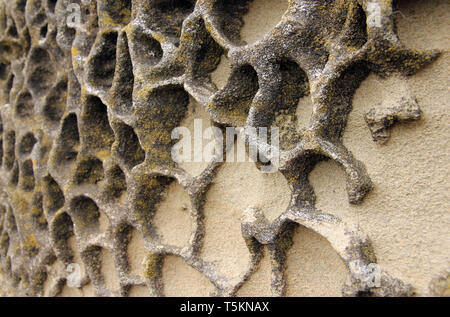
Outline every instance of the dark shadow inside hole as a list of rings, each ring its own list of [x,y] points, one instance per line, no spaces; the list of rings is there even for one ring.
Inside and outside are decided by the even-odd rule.
[[[43,208],[43,197],[42,193],[38,192],[36,192],[33,196],[32,203],[31,214],[34,220],[34,222],[37,227],[38,228],[43,230],[47,228],[47,220],[46,220]]]
[[[125,163],[126,167],[130,169],[139,164],[143,162],[145,158],[145,153],[140,144],[138,138],[133,129],[133,128],[123,123],[115,122],[116,130],[116,142],[114,143],[113,150]]]
[[[3,140],[4,139],[0,138],[0,168],[3,164],[4,153],[3,146]]]
[[[57,215],[52,223],[51,228],[52,226],[51,233],[57,255],[63,262],[67,264],[72,262],[73,258],[73,252],[70,248],[67,242],[69,238],[74,235],[73,223],[71,217],[66,213],[62,213]]]
[[[193,67],[193,76],[200,78],[208,76],[212,72],[216,69],[220,62],[221,56],[223,54],[223,50],[215,41],[208,32],[205,25],[203,19],[198,22],[200,24],[199,28],[199,32],[197,36],[201,38],[199,40],[201,44],[200,49],[195,52],[195,63]]]
[[[160,43],[140,28],[136,28],[133,33],[133,40],[141,45],[135,45],[133,54],[138,63],[150,66],[156,65],[160,61],[163,56],[163,51]]]
[[[20,142],[19,147],[19,153],[23,155],[26,155],[31,153],[33,148],[37,141],[33,134],[34,133],[29,132],[24,136]]]
[[[366,25],[367,18],[363,8],[359,5],[352,6],[349,23],[347,25],[348,28],[343,38],[343,41],[352,47],[359,48],[363,46],[367,41],[368,37],[367,30],[367,23]]]
[[[217,21],[219,28],[227,38],[235,44],[240,45],[242,44],[240,34],[240,30],[244,24],[243,17],[248,11],[248,7],[252,0],[219,0],[214,2],[212,14]]]
[[[80,142],[77,119],[76,115],[74,113],[70,113],[64,120],[61,131],[60,140],[60,148],[58,152],[57,158],[58,162],[69,161],[74,160],[78,153],[78,146]]]
[[[156,212],[156,205],[164,198],[163,194],[165,190],[174,180],[172,178],[156,175],[146,175],[141,177],[139,182],[136,186],[136,193],[133,202],[133,209],[134,215],[138,221],[142,226],[140,229],[145,237],[148,235],[153,236],[156,234],[155,229],[152,224],[153,222],[153,218]]]
[[[15,133],[14,131],[10,131],[6,134],[5,141],[5,145],[4,143],[5,148],[4,155],[4,162],[5,168],[9,170],[13,168],[14,163],[15,159]]]
[[[38,25],[42,25],[47,19],[47,17],[45,13],[41,12],[39,13],[34,17],[32,21],[34,21],[31,23]]]
[[[18,96],[15,109],[15,113],[18,117],[23,118],[29,117],[33,114],[34,110],[34,104],[32,95],[26,90],[22,92]]]
[[[268,126],[278,128],[279,134],[280,150],[289,150],[294,148],[301,138],[297,128],[297,124],[298,120],[297,115],[297,110],[300,98],[301,98],[309,94],[309,82],[306,74],[295,62],[288,60],[282,60],[279,65],[282,78],[281,85],[281,89],[277,97],[276,105],[273,109],[272,117]],[[272,130],[271,128],[268,132],[268,140],[271,140]]]
[[[91,199],[85,196],[79,196],[74,198],[71,202],[70,207],[74,222],[78,229],[82,231],[93,229],[97,229],[99,226],[99,220],[100,214],[99,209],[96,203]]]
[[[131,60],[128,44],[127,34],[123,32],[119,38],[119,54],[115,72],[115,79],[111,90],[111,94],[114,99],[114,103],[113,106],[116,111],[121,114],[126,114],[132,110],[133,93],[134,83],[133,66]],[[145,45],[145,42],[139,42],[144,45]],[[141,47],[141,44],[136,46]]]
[[[7,253],[8,253],[10,241],[9,236],[6,232],[3,232],[0,236],[0,254],[2,257],[6,257]]]
[[[16,1],[16,8],[23,14],[25,13],[26,3],[27,5],[27,0],[20,0]]]
[[[44,207],[51,213],[55,212],[64,206],[65,199],[62,191],[60,187],[54,179],[49,175],[43,178],[44,192]]]
[[[15,162],[12,169],[8,185],[15,187],[18,185],[19,179],[19,166],[17,161],[15,161]]]
[[[309,85],[307,76],[305,72],[299,67],[297,63],[289,60],[283,60],[280,64],[280,70],[282,74],[282,88],[280,96],[280,109],[295,109],[298,103],[299,99],[309,93]]]
[[[81,159],[77,166],[74,177],[74,183],[78,185],[85,184],[85,183],[90,184],[95,184],[104,178],[103,163],[99,159],[92,157],[88,157],[90,158],[85,158]]]
[[[258,75],[251,65],[245,65],[233,70],[225,88],[218,92],[213,98],[213,102],[208,105],[208,107],[216,112],[220,119],[224,123],[234,126],[244,126],[246,120],[254,97],[259,89]]]
[[[30,74],[28,78],[28,85],[30,89],[34,95],[41,95],[47,92],[50,87],[55,83],[56,72],[49,54],[46,49],[40,48],[34,48],[30,54],[29,63],[31,70]]]
[[[122,194],[127,188],[125,175],[119,166],[115,166],[108,170],[106,174],[107,182],[105,188],[104,195],[108,198],[119,198]]]
[[[104,32],[98,40],[97,46],[93,48],[95,51],[94,55],[89,62],[88,69],[88,78],[92,86],[110,90],[113,81],[116,65],[116,48],[118,36],[116,32]]]
[[[150,92],[135,105],[135,114],[138,118],[134,129],[144,150],[154,152],[150,155],[159,151],[160,153],[169,151],[175,141],[171,139],[171,133],[174,128],[178,126],[186,114],[189,102],[189,96],[182,86],[178,85],[166,85],[168,86],[158,87]],[[168,159],[173,163],[170,157],[162,158],[160,154],[156,154],[159,158],[164,160]]]
[[[12,46],[7,43],[0,43],[0,54],[3,54],[8,55],[12,53],[13,51]]]
[[[25,191],[31,191],[34,189],[35,185],[35,181],[32,161],[29,159],[25,161],[24,161],[21,166],[20,177],[20,187]]]
[[[12,37],[17,38],[18,36],[18,34],[16,26],[13,20],[12,23],[9,27],[7,33],[7,35]]]
[[[55,8],[58,0],[48,0],[47,2],[49,11],[52,13],[55,13]]]
[[[6,216],[6,224],[7,228],[14,232],[17,232],[17,224],[16,219],[14,215],[13,211],[11,207],[8,207],[8,210]]]
[[[131,19],[132,0],[116,0],[114,1],[103,1],[104,8],[103,9],[109,16],[115,24],[120,24],[125,25],[129,23]]]
[[[171,38],[178,46],[183,21],[194,9],[195,0],[160,0],[153,2],[149,10],[148,22],[152,30],[160,32]]]
[[[85,145],[92,149],[109,149],[114,141],[114,134],[109,123],[108,117],[107,108],[98,97],[92,96],[85,97],[86,98],[82,116],[82,135]]]
[[[43,39],[45,39],[47,35],[48,29],[48,24],[45,24],[40,30],[40,37]]]
[[[8,92],[8,95],[11,90],[13,86],[14,82],[14,78],[15,78],[14,74],[11,74],[9,77],[7,84],[7,94]]]
[[[6,80],[8,75],[9,69],[9,65],[3,64],[5,63],[0,63],[0,80]]]
[[[58,164],[65,162],[73,161],[77,157],[78,153],[78,148],[80,141],[77,118],[76,114],[72,113],[65,118],[63,122],[60,136],[60,140],[58,146],[56,150],[56,160]]]
[[[101,258],[102,249],[100,246],[92,245],[82,251],[81,255],[83,262],[87,264],[87,269],[89,270],[89,274],[91,278],[91,282],[95,284],[103,284],[104,282],[102,275],[101,268],[101,261],[100,256]]]
[[[64,113],[66,107],[67,97],[66,99],[67,93],[67,87],[68,85],[67,78],[65,78],[60,81],[57,84],[50,92],[45,99],[43,110],[43,114],[45,118],[53,122],[59,122],[59,121]]]

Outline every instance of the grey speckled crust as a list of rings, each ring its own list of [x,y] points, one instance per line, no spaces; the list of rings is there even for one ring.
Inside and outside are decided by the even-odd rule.
[[[126,296],[132,285],[146,285],[151,296],[162,296],[161,265],[165,255],[176,255],[205,276],[215,287],[215,295],[234,295],[255,270],[261,258],[261,245],[268,245],[272,264],[272,294],[282,296],[285,291],[284,267],[295,224],[302,224],[327,238],[346,264],[350,274],[343,295],[406,296],[414,294],[412,287],[382,271],[380,287],[373,287],[359,278],[370,264],[377,262],[368,237],[355,226],[316,209],[314,194],[307,177],[317,162],[328,159],[335,160],[347,175],[347,190],[350,203],[360,203],[373,186],[363,164],[351,155],[341,141],[355,90],[371,71],[381,76],[410,76],[440,55],[437,51],[419,51],[404,47],[396,36],[392,0],[291,0],[287,11],[272,31],[251,46],[243,42],[239,34],[250,1],[227,0],[97,0],[6,0],[0,2],[0,68],[2,136],[0,231],[0,267],[11,282],[12,294],[41,296],[48,269],[57,259],[68,266],[74,256],[66,241],[74,235],[88,273],[82,285],[92,282],[97,296]],[[310,94],[314,107],[309,126],[299,132],[283,133],[279,169],[289,183],[292,193],[290,206],[271,223],[255,208],[246,209],[242,222],[242,233],[252,257],[250,266],[238,282],[221,275],[199,256],[204,234],[202,209],[205,195],[221,162],[213,162],[199,177],[193,177],[171,160],[171,132],[184,118],[190,96],[206,109],[216,126],[269,127],[294,111],[299,99]],[[151,220],[164,189],[173,181],[178,182],[189,194],[192,206],[190,214],[193,223],[189,247],[181,248],[161,244]],[[420,116],[419,105],[405,99],[403,104],[387,109],[370,111],[365,118],[376,140],[386,140],[386,130],[397,120],[414,120]],[[131,275],[126,254],[132,227],[144,236],[147,253],[143,277]],[[101,249],[112,252],[120,281],[119,290],[110,290],[99,272]],[[231,61],[232,70],[225,88],[219,90],[210,78],[224,52]],[[71,2],[81,5],[81,24],[73,29],[66,24],[67,7]],[[58,295],[67,278],[63,269],[50,294]],[[110,226],[104,233],[100,229],[100,211],[109,218]],[[256,145],[270,158],[270,146],[257,138]]]

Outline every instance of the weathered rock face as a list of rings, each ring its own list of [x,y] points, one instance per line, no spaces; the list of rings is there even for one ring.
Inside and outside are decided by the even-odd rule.
[[[317,235],[317,246],[330,245],[338,255],[336,263],[347,280],[330,282],[345,296],[410,296],[416,291],[414,281],[390,274],[377,263],[376,249],[356,219],[328,210],[319,210],[309,177],[316,165],[330,159],[345,173],[348,204],[358,207],[375,186],[367,167],[344,144],[344,131],[352,109],[354,93],[371,72],[384,81],[402,81],[441,59],[439,49],[420,50],[405,46],[398,38],[393,0],[293,0],[275,5],[281,14],[267,33],[248,44],[243,37],[244,19],[254,7],[269,11],[274,1],[202,0],[7,0],[0,2],[0,30],[1,140],[0,258],[1,294],[35,296],[70,296],[259,295],[262,287],[252,287],[267,278],[267,295],[290,295],[296,280],[288,277],[296,272],[288,263],[300,227]],[[260,176],[261,163],[231,168],[224,162],[176,164],[170,156],[174,142],[171,137],[174,128],[192,123],[193,118],[206,118],[213,127],[280,127],[280,150],[278,173]],[[393,123],[422,119],[419,104],[409,88],[363,115],[374,141],[387,143]],[[245,141],[254,143],[266,158],[275,150],[265,141],[248,134]],[[306,101],[313,107],[307,119],[301,117],[297,108]],[[433,289],[433,294],[445,292],[447,275]],[[255,35],[269,20],[248,33]],[[313,244],[310,252],[320,254]]]

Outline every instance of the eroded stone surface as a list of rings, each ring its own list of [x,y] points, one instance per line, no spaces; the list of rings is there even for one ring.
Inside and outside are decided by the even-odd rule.
[[[265,11],[261,1],[190,0],[184,1],[5,0],[0,2],[0,64],[1,132],[0,279],[5,295],[52,296],[142,296],[183,295],[186,284],[202,281],[192,291],[192,295],[234,295],[255,289],[254,280],[264,280],[261,272],[270,271],[270,295],[310,294],[297,286],[306,275],[295,275],[298,236],[311,239],[304,248],[323,248],[324,257],[339,267],[339,274],[326,276],[334,288],[327,294],[399,296],[413,295],[413,286],[381,269],[381,284],[375,287],[360,275],[378,260],[370,240],[348,215],[321,212],[317,207],[309,176],[317,164],[327,159],[334,160],[333,168],[342,168],[349,203],[359,205],[374,186],[365,166],[343,144],[343,135],[356,89],[371,73],[382,78],[405,80],[439,57],[439,51],[408,48],[396,36],[394,1],[376,0],[313,0],[270,1],[270,28],[251,32],[250,18]],[[242,169],[244,177],[259,172],[256,165],[241,167],[218,162],[189,167],[178,165],[171,158],[171,130],[180,125],[191,125],[197,106],[214,126],[281,127],[280,172],[258,177],[268,188],[247,188],[248,197],[239,200],[240,190],[214,183],[233,174],[239,184],[239,171],[223,174],[224,170]],[[367,111],[365,118],[375,140],[387,141],[388,130],[395,121],[420,119],[420,108],[408,89],[405,96],[393,99],[395,104]],[[82,273],[77,287],[69,287],[67,266],[79,263]],[[81,8],[80,24],[67,23],[70,3]],[[254,141],[267,156],[269,147],[263,140],[247,137],[247,141]],[[444,293],[442,278],[432,286],[433,292]],[[349,276],[341,288],[344,270]],[[218,229],[225,226],[227,235]]]

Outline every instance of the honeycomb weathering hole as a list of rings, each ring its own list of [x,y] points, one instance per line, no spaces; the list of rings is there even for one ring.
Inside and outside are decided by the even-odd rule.
[[[142,45],[134,45],[131,52],[133,61],[134,64],[143,67],[156,65],[160,61],[163,56],[163,51],[160,43],[153,38],[150,34],[138,27],[134,27],[131,34],[133,40],[137,42],[142,43]]]
[[[35,185],[35,180],[32,161],[29,159],[25,161],[24,161],[21,166],[20,177],[20,184],[21,188],[25,191],[31,191],[34,189]]]
[[[131,19],[132,0],[121,0],[109,1],[105,0],[100,2],[101,4],[100,9],[103,13],[108,15],[107,16],[103,16],[101,20],[113,25],[116,24],[125,25],[129,23]]]
[[[100,217],[100,212],[98,207],[96,203],[91,199],[85,196],[79,196],[71,200],[70,206],[71,212],[76,228],[81,232],[86,233],[84,232],[91,233],[100,229],[100,225],[99,219]]]
[[[103,163],[99,159],[91,157],[83,158],[79,161],[76,169],[74,177],[74,184],[80,185],[86,183],[90,184],[94,184],[98,182],[104,178]]]
[[[199,82],[200,85],[204,78],[208,78],[210,73],[212,73],[217,67],[220,62],[220,58],[224,51],[220,45],[214,40],[208,32],[203,20],[195,21],[189,21],[196,24],[195,27],[197,31],[196,37],[198,38],[199,45],[193,53],[193,60],[194,62],[190,71],[194,80]]]
[[[442,167],[445,145],[443,121],[445,113],[446,52],[448,44],[441,27],[447,24],[448,1],[322,0],[75,0],[0,0],[0,160],[0,255],[0,296],[141,296],[369,295],[394,296],[444,294],[431,285],[437,268],[447,264],[442,238],[448,231],[442,221],[428,221],[419,245],[410,239],[397,239],[423,229],[423,213],[432,220],[443,218],[442,208],[426,208],[445,205],[445,173],[433,173]],[[280,127],[280,171],[263,174],[262,157],[273,154],[260,138],[260,162],[222,162],[194,159],[194,163],[174,161],[174,129],[183,126],[195,136],[188,151],[197,154],[212,147],[195,146],[201,131],[209,146],[213,135],[203,134],[210,125],[225,133],[226,127]],[[422,119],[405,129],[394,129],[390,144],[373,144],[369,134],[388,137],[381,129],[396,121],[418,119],[421,113],[413,95],[406,104],[403,95],[410,84],[423,108]],[[381,287],[373,287],[359,278],[352,264],[377,261],[384,263]],[[82,273],[81,286],[72,287],[67,265],[80,264]],[[394,91],[395,97],[384,94],[381,102],[372,94],[381,88]],[[371,189],[370,175],[376,188],[361,206],[356,206]],[[387,79],[364,80],[370,71]],[[445,290],[448,274],[437,275]],[[389,230],[389,223],[407,231]],[[349,268],[352,278],[343,284]],[[201,118],[203,129],[193,123]],[[237,156],[229,150],[225,159]],[[413,262],[415,256],[426,260]]]
[[[15,187],[18,185],[19,179],[19,165],[17,161],[15,161],[9,178],[9,182],[8,185],[14,187]]]
[[[163,191],[173,180],[167,177],[156,175],[145,175],[135,180],[134,190],[132,202],[133,202],[133,215],[141,227],[139,228],[144,237],[149,236],[154,236],[155,230],[152,219],[154,218],[156,204],[161,200]]]
[[[88,69],[87,75],[89,83],[96,88],[101,88],[107,90],[111,88],[116,66],[116,48],[118,36],[116,32],[111,31],[100,34],[95,43],[87,65]]]
[[[82,124],[81,134],[84,147],[91,149],[105,150],[109,150],[114,140],[114,134],[108,119],[107,107],[103,103],[100,98],[93,96],[86,96],[81,118]]]
[[[47,37],[48,29],[48,25],[46,24],[41,28],[40,32],[40,36],[43,40],[44,39]]]
[[[2,257],[6,257],[6,256],[8,252],[10,239],[8,234],[5,232],[3,232],[0,236],[0,249]]]
[[[159,87],[151,91],[143,99],[134,104],[135,109],[136,123],[134,127],[136,133],[143,148],[153,156],[159,157],[161,162],[165,157],[168,164],[173,164],[170,154],[171,148],[175,141],[171,139],[171,134],[174,128],[178,127],[180,123],[186,114],[189,102],[189,95],[181,86],[172,84]]]
[[[195,132],[195,120],[202,119],[202,134],[206,132],[204,131],[212,126],[211,120],[209,115],[201,105],[192,98],[191,97],[186,116],[180,124],[180,127],[184,127],[188,128],[192,137]],[[209,163],[207,162],[194,162],[179,162],[178,166],[182,168],[193,176],[198,176],[208,167]],[[191,154],[190,152],[191,157],[194,157],[194,145],[191,139]]]
[[[57,164],[62,163],[67,161],[71,161],[75,159],[78,153],[79,149],[80,139],[78,127],[78,122],[76,114],[71,113],[64,119],[62,124],[61,133],[59,137],[60,142],[57,149]]]
[[[34,108],[34,104],[32,95],[27,91],[22,91],[18,96],[18,98],[16,104],[15,112],[18,117],[22,118],[29,117],[33,114]]]
[[[41,96],[53,85],[56,78],[56,71],[50,55],[47,50],[43,48],[38,47],[33,49],[30,53],[29,62],[30,74],[28,78],[28,85],[34,96]]]
[[[7,79],[8,71],[9,73],[9,68],[10,66],[3,63],[0,63],[0,80],[5,80]]]
[[[65,79],[60,80],[45,98],[45,102],[43,110],[44,117],[49,120],[53,122],[59,122],[64,113],[66,107],[67,97],[67,91],[68,83],[66,77]]]
[[[236,44],[242,44],[239,32],[244,23],[243,17],[248,11],[248,7],[252,0],[243,0],[245,1],[237,0],[218,0],[214,1],[212,13],[214,18],[217,20],[219,30],[232,42]]]
[[[288,60],[284,60],[279,62],[279,68],[281,73],[282,79],[280,92],[277,99],[277,106],[274,110],[273,120],[270,125],[280,128],[280,146],[281,150],[288,150],[294,148],[301,138],[299,129],[298,128],[298,121],[300,120],[304,122],[305,118],[298,118],[298,111],[300,100],[309,94],[309,83],[306,73],[295,62]],[[308,113],[304,111],[299,114]]]
[[[104,195],[108,198],[118,199],[127,189],[126,180],[124,172],[121,170],[119,166],[115,166],[111,168],[106,172],[106,183],[104,193]]]
[[[66,263],[69,264],[73,260],[74,254],[69,245],[69,240],[74,234],[73,223],[71,217],[66,213],[63,213],[56,215],[51,224],[50,234],[54,242],[54,244],[58,257]]]
[[[37,141],[33,134],[33,133],[30,132],[23,136],[19,144],[19,153],[23,155],[30,154],[33,148]]]
[[[145,158],[145,153],[140,144],[137,136],[132,127],[129,126],[121,122],[114,122],[115,130],[116,140],[113,146],[113,151],[124,163],[127,168],[131,169],[135,166],[143,162]]]
[[[232,126],[244,126],[253,100],[259,88],[258,76],[255,70],[249,64],[233,69],[233,70],[225,87],[214,96],[213,100],[207,107],[216,113],[222,123],[226,123]]]
[[[118,55],[114,79],[110,93],[114,101],[112,108],[120,114],[127,114],[131,112],[132,108],[132,103],[134,83],[133,67],[129,50],[127,35],[124,31],[119,37],[118,44]]]
[[[45,209],[52,213],[53,213],[60,209],[64,204],[65,200],[64,195],[60,187],[56,181],[49,175],[43,178],[44,190],[44,205]]]
[[[55,8],[58,1],[59,0],[47,0],[47,5],[50,12],[53,13],[55,12]]]
[[[9,206],[7,211],[5,221],[5,225],[7,228],[13,232],[17,232],[17,224],[16,219],[13,212],[12,208]]]
[[[12,23],[9,28],[8,27],[7,33],[9,36],[17,38],[18,36],[18,34],[16,26],[14,21],[12,21]]]
[[[151,30],[162,33],[175,43],[178,44],[181,33],[181,28],[183,21],[194,9],[195,1],[193,0],[158,0],[151,3],[150,7],[146,10],[145,17],[145,21]]]
[[[43,230],[49,229],[47,227],[48,224],[44,213],[43,202],[43,194],[35,191],[35,193],[33,194],[31,210],[31,214],[34,220],[37,227]]]
[[[14,164],[15,158],[15,148],[16,136],[14,131],[10,131],[5,134],[4,148],[4,154],[3,163],[6,168],[6,169],[11,170]]]

